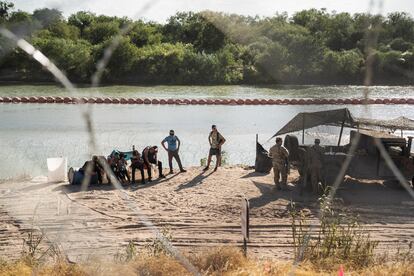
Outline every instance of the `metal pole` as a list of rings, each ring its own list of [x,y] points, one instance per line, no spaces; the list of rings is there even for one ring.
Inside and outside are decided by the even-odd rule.
[[[304,144],[304,140],[305,130],[305,114],[303,114],[303,125],[302,140],[302,144]]]
[[[244,257],[247,257],[247,241],[245,237],[243,240],[243,253]]]
[[[340,133],[338,142],[338,146],[340,146],[341,139],[343,131],[345,120],[345,118],[342,123]]]

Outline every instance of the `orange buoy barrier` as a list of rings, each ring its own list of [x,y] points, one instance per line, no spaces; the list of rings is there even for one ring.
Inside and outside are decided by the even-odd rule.
[[[96,103],[96,99],[94,98],[88,98],[87,101],[88,104],[92,104]]]
[[[46,103],[47,101],[47,99],[45,97],[41,96],[42,97],[38,97],[38,102],[41,103]]]
[[[360,105],[362,102],[362,100],[360,99],[352,99],[351,101],[353,105]]]
[[[24,103],[28,103],[29,102],[29,98],[25,96],[21,97],[21,102]]]
[[[406,104],[407,100],[406,102],[406,99],[402,98],[394,98],[396,99],[391,99],[392,103],[395,104]]]
[[[245,103],[243,99],[237,99],[236,102],[238,105],[244,105]]]
[[[252,105],[253,103],[254,102],[250,99],[246,99],[245,102],[246,105]]]
[[[71,97],[63,97],[43,96],[37,97],[33,96],[29,97],[26,96],[22,97],[12,96],[14,97],[0,97],[0,102],[5,103],[62,103],[69,104],[73,103],[106,104],[148,104],[175,105],[339,105],[343,104],[347,105],[376,104],[397,104],[402,105],[407,104],[414,105],[414,98],[370,99],[357,98],[345,99],[317,99],[303,98],[299,99],[295,98],[291,99],[226,99],[172,99],[153,99],[147,98],[143,99],[137,98],[106,98],[83,97],[79,98]]]
[[[18,97],[12,97],[11,100],[13,103],[20,103],[21,101],[22,100]]]
[[[56,97],[55,98],[55,102],[58,103],[63,103],[64,102],[64,98],[63,98],[59,96],[58,96]]]
[[[221,101],[222,103],[221,99],[214,99],[213,102],[214,105],[221,105]]]

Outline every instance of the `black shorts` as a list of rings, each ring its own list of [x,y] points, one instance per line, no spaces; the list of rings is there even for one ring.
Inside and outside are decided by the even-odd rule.
[[[212,155],[221,156],[221,149],[215,148],[210,148],[209,155],[212,156]]]

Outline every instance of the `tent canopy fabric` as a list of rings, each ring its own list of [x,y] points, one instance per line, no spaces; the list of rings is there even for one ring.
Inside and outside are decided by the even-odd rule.
[[[337,126],[352,127],[356,124],[356,120],[355,120],[350,112],[347,108],[343,108],[339,109],[325,111],[313,112],[303,112],[298,114],[283,127],[274,135],[270,138],[280,135],[300,131],[322,125]]]
[[[382,128],[394,131],[397,130],[414,130],[414,120],[407,118],[403,116],[400,116],[400,117],[389,120],[370,119],[362,118],[358,118],[357,120],[359,127],[370,128]]]
[[[341,127],[373,129],[377,128],[391,131],[393,132],[398,129],[405,130],[414,130],[414,120],[402,116],[394,119],[386,120],[359,118],[354,117],[346,107],[341,109],[313,112],[303,112],[298,114],[283,127],[274,135],[271,138],[276,136],[299,131],[323,125],[330,126],[336,126]]]

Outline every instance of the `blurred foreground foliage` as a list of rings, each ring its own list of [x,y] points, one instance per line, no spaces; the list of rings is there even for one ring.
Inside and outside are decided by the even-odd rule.
[[[122,28],[128,25],[128,31],[121,39],[103,75],[102,83],[177,84],[361,84],[366,70],[367,54],[374,56],[373,68],[375,84],[414,84],[414,21],[411,15],[403,12],[395,12],[385,16],[360,13],[355,14],[328,12],[324,9],[313,9],[300,11],[289,17],[285,12],[271,17],[253,17],[207,11],[199,12],[180,12],[170,17],[165,24],[101,15],[80,11],[65,18],[58,9],[39,9],[31,13],[17,10],[12,3],[0,1],[0,23],[32,43],[51,59],[75,82],[88,83],[95,70],[95,66],[114,37],[121,33]],[[52,80],[37,64],[8,41],[0,36],[0,79],[34,82]],[[367,45],[376,46],[370,50]]]

